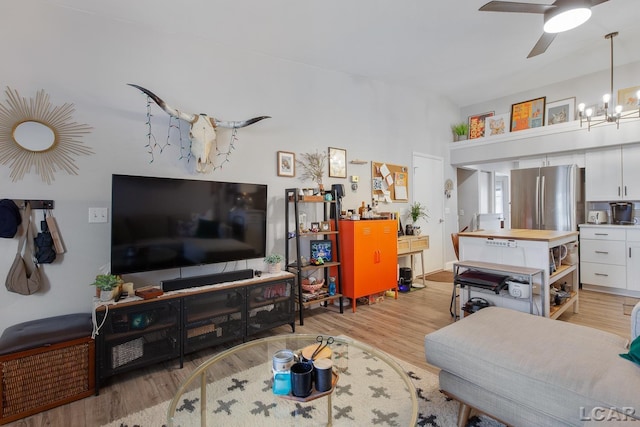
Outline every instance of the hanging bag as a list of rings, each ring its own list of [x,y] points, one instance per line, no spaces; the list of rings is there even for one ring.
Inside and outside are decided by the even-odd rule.
[[[38,233],[34,240],[36,262],[39,264],[52,263],[56,258],[56,254],[54,246],[54,241],[52,235],[49,230],[45,215],[45,219],[41,223],[41,232]]]
[[[40,289],[42,281],[41,273],[38,265],[34,262],[33,253],[33,233],[31,225],[31,208],[27,202],[26,213],[27,219],[25,232],[20,238],[16,255],[12,265],[9,270],[5,284],[8,291],[18,293],[24,295],[29,295],[35,293]]]

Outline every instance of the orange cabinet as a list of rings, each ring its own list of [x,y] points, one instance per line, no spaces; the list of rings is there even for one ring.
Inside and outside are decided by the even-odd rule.
[[[357,221],[341,220],[339,238],[341,251],[340,255],[342,270],[342,294],[351,299],[352,309],[356,311],[356,299],[365,296],[397,288],[397,220],[363,220]]]

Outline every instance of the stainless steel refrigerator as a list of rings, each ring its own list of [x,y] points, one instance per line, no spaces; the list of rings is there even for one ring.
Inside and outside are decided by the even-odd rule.
[[[575,165],[565,165],[511,170],[511,229],[535,229],[577,231],[577,225],[584,221],[584,169],[579,168]]]

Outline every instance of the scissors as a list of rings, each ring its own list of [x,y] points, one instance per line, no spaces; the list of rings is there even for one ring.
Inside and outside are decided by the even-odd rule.
[[[316,349],[312,354],[310,358],[313,361],[315,357],[316,356],[325,348],[334,342],[334,338],[332,337],[327,338],[326,342],[323,346],[324,339],[323,336],[319,335],[315,340],[319,343]]]

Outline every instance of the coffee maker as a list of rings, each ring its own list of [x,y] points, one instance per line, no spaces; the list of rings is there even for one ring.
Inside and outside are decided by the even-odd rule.
[[[634,224],[632,216],[633,208],[633,204],[628,202],[610,202],[612,218],[612,224],[625,225],[629,225]]]

